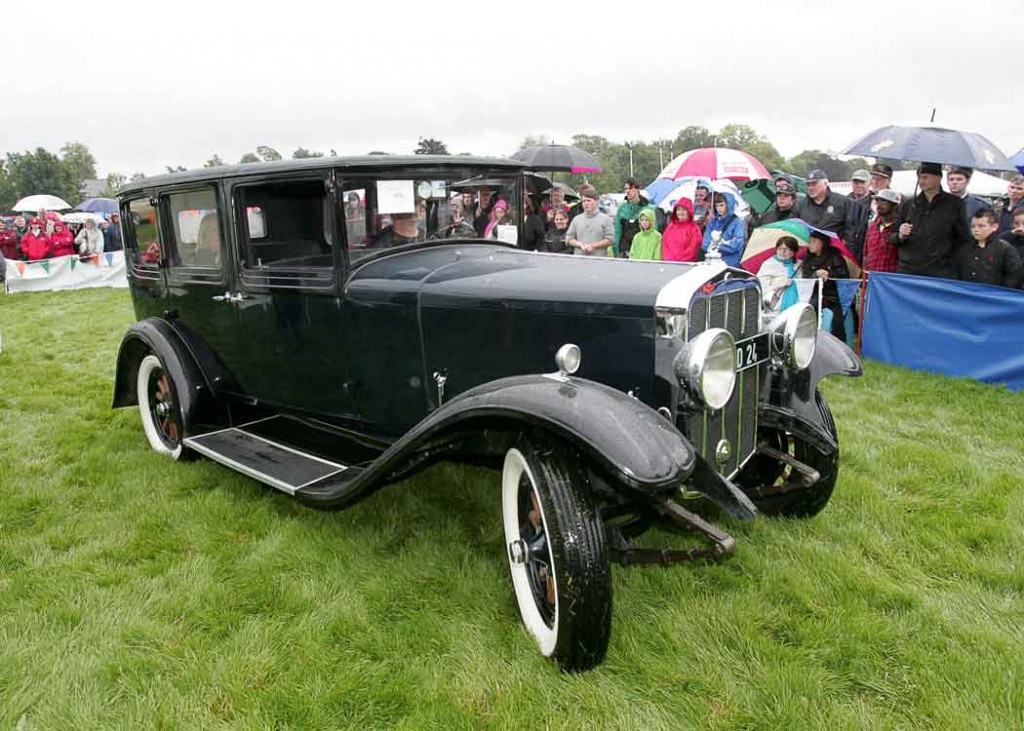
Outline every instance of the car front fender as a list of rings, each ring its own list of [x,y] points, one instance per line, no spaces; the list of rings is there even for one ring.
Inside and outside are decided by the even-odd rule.
[[[779,373],[776,377],[782,379],[773,390],[779,400],[760,408],[760,424],[796,433],[823,451],[833,450],[837,447],[832,425],[826,424],[815,396],[819,382],[828,375],[843,375],[849,377],[860,377],[863,371],[860,359],[845,343],[826,332],[818,330],[815,353],[808,368],[796,374]]]
[[[679,489],[684,482],[736,516],[748,518],[757,513],[743,494],[702,465],[689,441],[670,421],[640,401],[598,382],[555,375],[531,375],[498,379],[462,393],[430,414],[357,475],[342,475],[336,482],[313,485],[296,492],[296,498],[323,508],[342,508],[366,496],[386,482],[408,474],[407,464],[426,464],[432,454],[443,454],[445,437],[479,433],[492,428],[503,433],[532,430],[560,439],[579,450],[583,458],[626,489],[645,496],[660,495]]]

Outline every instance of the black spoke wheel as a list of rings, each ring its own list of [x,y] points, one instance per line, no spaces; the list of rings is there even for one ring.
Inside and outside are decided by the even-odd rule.
[[[168,455],[175,459],[181,459],[186,452],[183,445],[185,434],[185,427],[177,387],[172,378],[156,355],[148,354],[140,361],[137,379],[137,398],[144,430],[151,447],[157,452]]]
[[[790,454],[797,460],[815,469],[820,475],[819,480],[809,487],[803,485],[801,473],[780,461],[765,454],[756,455],[736,478],[737,484],[745,491],[761,512],[767,515],[804,518],[816,515],[827,505],[833,493],[839,472],[839,448],[824,452],[792,434],[773,429],[760,429],[758,440],[782,452]],[[825,427],[838,445],[838,437],[833,416],[824,396],[815,390],[815,399]]]
[[[599,664],[605,655],[610,637],[612,603],[611,576],[604,526],[577,458],[565,446],[524,444],[507,451],[502,474],[502,502],[507,550],[514,591],[523,624],[537,643],[543,655],[553,659],[564,669],[572,671],[589,669]]]

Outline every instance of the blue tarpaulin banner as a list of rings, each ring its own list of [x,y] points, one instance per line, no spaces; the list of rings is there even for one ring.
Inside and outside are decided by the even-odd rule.
[[[874,273],[869,276],[863,331],[863,354],[869,358],[914,369],[954,376],[963,376],[990,383],[1002,383],[1015,390],[1024,390],[1024,291],[950,280],[906,275]]]

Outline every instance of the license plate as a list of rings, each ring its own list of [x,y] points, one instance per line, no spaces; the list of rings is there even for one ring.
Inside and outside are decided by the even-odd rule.
[[[736,370],[738,371],[753,367],[767,360],[770,355],[769,333],[762,333],[756,336],[736,342]]]

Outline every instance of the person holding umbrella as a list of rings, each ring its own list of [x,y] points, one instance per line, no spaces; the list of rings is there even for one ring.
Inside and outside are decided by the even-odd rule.
[[[907,206],[895,240],[899,248],[899,273],[950,279],[957,279],[955,261],[958,250],[971,240],[966,217],[964,201],[941,189],[942,169],[938,163],[924,161],[917,170],[920,193]]]
[[[831,323],[825,323],[832,335],[845,342],[845,324],[837,286],[835,279],[849,279],[849,271],[844,257],[840,251],[831,245],[831,239],[826,231],[810,230],[808,242],[808,253],[801,265],[801,277],[810,279],[817,278],[814,295],[812,295],[812,303],[818,302],[818,288],[820,288],[820,300],[822,309],[831,312]]]

